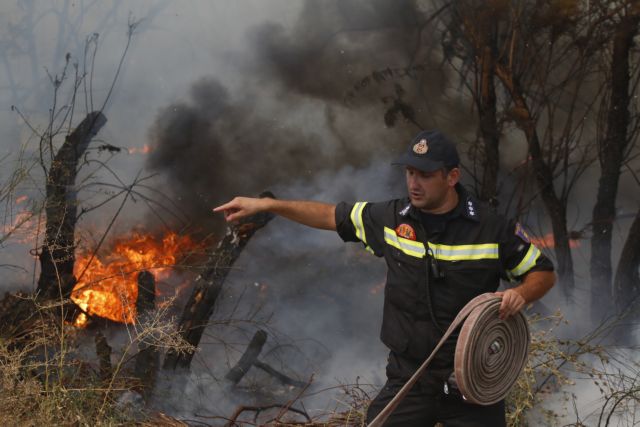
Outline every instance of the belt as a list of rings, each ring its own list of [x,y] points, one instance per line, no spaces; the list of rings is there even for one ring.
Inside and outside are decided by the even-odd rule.
[[[481,405],[491,405],[503,399],[516,381],[526,362],[530,340],[528,325],[524,315],[520,312],[503,321],[498,316],[501,298],[491,293],[486,293],[476,297],[463,307],[449,327],[433,351],[396,395],[367,427],[381,427],[424,372],[438,351],[450,335],[462,324],[461,330],[457,340],[454,363],[455,380],[458,388],[464,399],[470,403]]]

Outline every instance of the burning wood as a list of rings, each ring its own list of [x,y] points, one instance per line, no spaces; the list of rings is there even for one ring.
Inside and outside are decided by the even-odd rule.
[[[76,269],[79,275],[79,279],[70,297],[86,314],[99,316],[118,322],[133,323],[136,317],[138,296],[139,278],[135,273],[146,270],[153,270],[158,279],[166,279],[171,273],[170,267],[186,254],[195,250],[199,246],[188,236],[180,236],[174,232],[169,232],[160,240],[149,234],[134,232],[132,236],[116,240],[108,254],[91,257],[91,253],[79,254]]]
[[[274,216],[268,213],[261,213],[248,218],[237,225],[229,226],[227,234],[220,242],[207,261],[208,268],[200,275],[196,281],[194,289],[190,298],[186,305],[179,325],[182,335],[187,342],[197,347],[209,319],[213,313],[214,305],[227,275],[239,255],[255,232],[266,225]],[[179,354],[175,352],[168,352],[164,364],[164,369],[175,369],[179,367],[188,368],[194,354]],[[267,192],[260,195],[260,197],[274,197],[271,193]]]

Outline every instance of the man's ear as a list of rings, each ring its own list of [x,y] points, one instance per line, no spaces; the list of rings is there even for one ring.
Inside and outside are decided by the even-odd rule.
[[[454,168],[448,173],[447,178],[448,185],[452,187],[456,185],[459,181],[460,177],[460,171],[458,167]]]

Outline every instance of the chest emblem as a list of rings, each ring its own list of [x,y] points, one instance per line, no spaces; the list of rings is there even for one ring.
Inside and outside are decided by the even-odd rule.
[[[415,241],[416,239],[416,234],[414,229],[412,226],[403,223],[398,226],[395,230],[397,236],[401,237],[406,239]]]

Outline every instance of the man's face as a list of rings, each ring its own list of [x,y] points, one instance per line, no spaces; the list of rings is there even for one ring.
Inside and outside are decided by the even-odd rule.
[[[458,181],[460,171],[456,168],[447,173],[444,169],[432,172],[424,172],[407,165],[406,170],[406,180],[408,192],[412,205],[419,209],[427,211],[439,209],[445,203],[448,193],[455,185]]]

